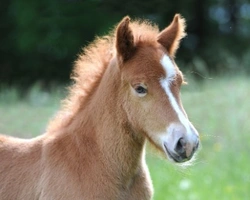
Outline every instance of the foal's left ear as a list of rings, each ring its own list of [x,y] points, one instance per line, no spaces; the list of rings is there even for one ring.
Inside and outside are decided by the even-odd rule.
[[[116,32],[116,47],[118,55],[122,60],[124,62],[131,58],[135,51],[134,37],[131,29],[129,26],[130,22],[130,18],[127,16],[123,18],[123,19],[119,24],[117,27]]]
[[[168,52],[170,56],[174,57],[177,49],[178,49],[179,45],[181,39],[186,36],[185,29],[185,19],[183,18],[178,14],[176,14],[171,24],[167,27],[161,32],[159,34],[157,40],[160,44],[164,46]]]

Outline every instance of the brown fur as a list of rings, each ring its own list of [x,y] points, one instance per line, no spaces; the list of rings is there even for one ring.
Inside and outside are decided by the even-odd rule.
[[[0,199],[9,200],[31,200],[38,199],[43,200],[78,199],[95,200],[100,199],[104,200],[119,199],[144,200],[151,199],[153,190],[147,167],[145,163],[145,139],[147,138],[154,144],[153,134],[148,134],[148,130],[153,128],[157,132],[161,132],[167,123],[178,120],[169,104],[168,100],[158,82],[159,78],[166,75],[159,61],[162,55],[167,52],[173,54],[177,49],[180,38],[184,33],[184,26],[183,19],[176,15],[169,28],[159,33],[157,27],[152,25],[148,22],[132,21],[127,17],[122,20],[113,33],[108,36],[96,39],[96,41],[86,48],[76,61],[73,76],[75,83],[71,88],[69,97],[65,100],[62,110],[49,125],[45,134],[33,139],[25,140],[0,135]],[[148,95],[142,99],[134,95],[132,90],[139,83],[144,83],[148,85]]]

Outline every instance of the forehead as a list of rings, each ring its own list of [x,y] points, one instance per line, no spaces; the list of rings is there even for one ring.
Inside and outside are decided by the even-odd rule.
[[[170,79],[175,77],[177,73],[177,68],[173,62],[168,55],[164,54],[161,59],[160,62],[164,69],[166,73],[166,78]]]
[[[173,60],[160,48],[154,48],[150,46],[141,48],[139,48],[134,57],[128,62],[126,67],[125,67],[129,73],[133,78],[142,79],[146,81],[154,80],[158,80],[164,78],[170,77],[174,77],[178,72],[179,71]]]

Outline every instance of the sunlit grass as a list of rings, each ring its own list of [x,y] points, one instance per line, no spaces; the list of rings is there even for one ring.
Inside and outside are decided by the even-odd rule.
[[[200,133],[202,146],[196,160],[192,166],[184,169],[170,163],[150,150],[148,151],[147,162],[149,166],[155,190],[154,200],[178,199],[184,200],[209,200],[213,199],[228,200],[250,199],[250,125],[249,121],[250,117],[250,102],[248,98],[250,95],[250,78],[242,76],[236,77],[230,77],[207,79],[200,84],[188,79],[189,85],[183,86],[182,93],[182,100],[188,116]],[[35,87],[24,100],[17,100],[16,90],[7,91],[0,93],[0,132],[21,137],[31,137],[43,133],[46,127],[46,123],[55,114],[59,107],[60,100],[62,96],[58,91],[52,94],[51,93],[41,92]]]
[[[0,133],[4,133],[6,134],[24,138],[30,138],[43,133],[46,129],[46,125],[51,118],[55,115],[60,106],[60,101],[63,96],[63,94],[59,89],[55,89],[52,94],[41,90],[38,86],[34,86],[27,94],[24,98],[19,98],[21,92],[12,88],[1,91],[0,96]]]

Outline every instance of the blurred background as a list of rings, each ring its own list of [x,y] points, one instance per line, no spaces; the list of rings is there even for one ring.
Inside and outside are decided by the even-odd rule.
[[[175,13],[180,13],[187,21],[187,27],[188,37],[185,38],[178,53],[178,62],[184,63],[180,66],[189,70],[193,70],[204,75],[221,72],[222,73],[239,71],[250,72],[250,2],[246,0],[191,0],[185,1],[177,0],[173,1],[167,0],[156,0],[152,1],[138,0],[129,0],[122,2],[114,0],[56,0],[52,1],[48,0],[39,1],[29,0],[24,1],[16,0],[0,2],[0,78],[1,82],[7,85],[11,85],[15,84],[19,86],[27,87],[39,81],[46,85],[56,82],[63,83],[69,81],[69,75],[73,65],[72,64],[82,47],[91,42],[96,35],[103,35],[108,33],[108,31],[126,15],[136,17],[149,19],[158,24],[161,29],[168,25],[171,21]]]
[[[18,0],[0,1],[0,132],[11,135],[26,138],[30,138],[43,133],[49,120],[57,111],[60,107],[60,100],[64,98],[67,93],[65,87],[71,84],[70,75],[74,62],[83,47],[90,43],[98,35],[105,35],[126,15],[135,18],[143,18],[148,19],[159,25],[160,29],[165,28],[172,20],[175,13],[179,13],[186,19],[188,36],[184,38],[176,57],[176,62],[184,73],[189,84],[182,89],[182,101],[191,121],[199,131],[201,136],[202,147],[192,166],[186,169],[171,164],[159,156],[149,146],[147,160],[155,189],[154,200],[177,199],[183,199],[198,200],[202,199],[239,200],[250,198],[250,113],[250,78],[250,2],[246,0],[188,0],[184,1],[156,0],[152,1],[140,0],[128,0],[123,2],[115,0],[45,0],[41,1],[31,0],[22,1]]]

